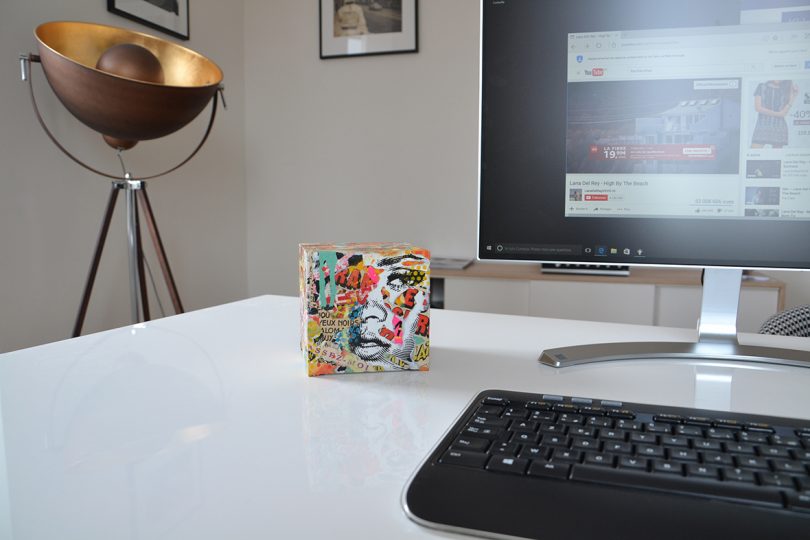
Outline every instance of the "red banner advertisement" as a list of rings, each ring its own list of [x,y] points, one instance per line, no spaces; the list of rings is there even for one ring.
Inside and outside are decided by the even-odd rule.
[[[662,161],[685,160],[715,160],[717,156],[716,145],[704,144],[654,144],[650,145],[591,145],[589,151],[589,158],[595,160],[658,160]]]

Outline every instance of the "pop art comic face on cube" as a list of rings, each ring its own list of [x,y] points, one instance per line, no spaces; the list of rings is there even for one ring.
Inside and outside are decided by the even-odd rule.
[[[369,370],[418,369],[420,362],[425,359],[429,334],[429,275],[427,259],[420,254],[408,253],[386,256],[371,254],[346,255],[338,252],[319,252],[315,264],[318,271],[310,274],[318,278],[313,284],[316,294],[311,295],[310,315],[318,311],[323,325],[328,318],[342,320],[340,328],[333,332],[324,332],[320,341],[331,341],[338,347],[355,356],[357,361],[368,366]]]

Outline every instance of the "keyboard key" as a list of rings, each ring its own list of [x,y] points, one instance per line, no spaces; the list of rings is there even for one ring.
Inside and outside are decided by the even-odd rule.
[[[489,454],[496,455],[515,456],[518,452],[520,448],[519,444],[511,442],[502,442],[493,444],[490,450]]]
[[[490,440],[471,437],[460,436],[452,443],[452,447],[456,449],[480,452],[486,451],[490,444]]]
[[[663,458],[665,455],[664,449],[661,447],[649,445],[636,445],[636,455],[651,458]]]
[[[568,434],[571,436],[582,437],[588,437],[593,438],[596,434],[596,429],[588,427],[570,427]]]
[[[444,453],[440,460],[441,463],[474,468],[483,468],[489,456],[483,453],[458,450],[453,450],[451,449]]]
[[[586,417],[586,421],[585,423],[587,426],[601,428],[612,428],[614,425],[614,421],[610,418],[598,416],[592,416],[590,417]]]
[[[805,466],[801,463],[787,460],[776,459],[774,460],[770,460],[772,466],[775,472],[782,472],[792,474],[806,474]]]
[[[577,406],[570,404],[562,403],[553,405],[552,409],[557,412],[576,413],[580,412]]]
[[[672,461],[654,460],[652,462],[652,468],[653,472],[670,474],[674,474],[681,475],[683,465],[680,463]]]
[[[665,422],[677,424],[683,420],[683,417],[679,415],[667,414],[658,414],[653,416],[653,420],[659,422]]]
[[[601,406],[603,407],[619,409],[623,408],[623,403],[619,401],[609,400],[601,400]]]
[[[482,404],[485,405],[506,406],[510,404],[510,402],[507,398],[498,396],[488,396],[482,400]]]
[[[703,439],[692,440],[692,447],[698,450],[703,450],[715,452],[720,452],[722,448],[720,442],[711,440]]]
[[[603,451],[615,454],[625,454],[629,455],[633,453],[633,445],[630,443],[615,441],[606,441],[603,447]]]
[[[605,416],[607,412],[606,410],[599,407],[594,407],[586,406],[580,408],[580,413],[590,416]]]
[[[794,489],[797,487],[794,481],[794,476],[785,474],[777,473],[760,472],[758,474],[761,485],[789,489]]]
[[[549,447],[530,445],[523,445],[519,453],[518,452],[518,457],[526,459],[547,459],[551,453],[551,449]]]
[[[553,452],[551,456],[551,461],[559,463],[578,463],[582,461],[583,452],[578,450],[572,450],[560,448],[556,448]]]
[[[598,451],[600,446],[600,442],[596,440],[587,438],[574,437],[572,439],[572,443],[571,447],[574,449],[585,450]]]
[[[766,459],[749,456],[740,456],[735,458],[737,463],[738,468],[763,470],[768,471],[770,467]]]
[[[497,428],[505,428],[509,426],[510,420],[507,418],[501,418],[486,416],[476,416],[471,419],[470,424],[471,425],[490,427]]]
[[[549,411],[531,411],[529,418],[531,421],[544,422],[554,422],[556,418],[556,413]]]
[[[686,472],[687,476],[700,477],[698,478],[718,480],[719,478],[719,468],[715,466],[694,464],[688,464],[686,467]]]
[[[722,479],[728,482],[740,482],[754,484],[756,481],[754,473],[751,471],[738,468],[725,468],[721,470]]]
[[[745,424],[736,420],[726,419],[719,419],[714,422],[715,426],[728,429],[737,430],[742,430],[744,425]]]
[[[558,422],[568,424],[582,425],[584,422],[584,416],[579,414],[571,413],[560,413],[558,418]]]
[[[593,400],[589,398],[573,397],[572,396],[571,401],[572,403],[577,405],[586,406],[590,406],[593,404]]]
[[[648,459],[637,457],[621,456],[618,458],[617,467],[625,469],[646,470],[648,466]]]
[[[719,466],[733,467],[734,465],[732,456],[723,453],[715,452],[702,452],[700,453],[703,463]]]
[[[536,444],[539,442],[541,435],[537,433],[529,432],[517,432],[512,437],[511,441],[523,444]]]
[[[729,429],[723,428],[710,428],[706,430],[706,436],[708,439],[723,440],[733,440],[735,439],[733,431]]]
[[[537,461],[533,461],[529,467],[528,474],[532,476],[537,476],[564,479],[568,477],[571,465],[565,463],[561,463]]]
[[[614,418],[617,418],[631,420],[635,420],[636,416],[632,411],[623,409],[617,409],[615,410],[611,410],[607,411],[607,416]]]
[[[538,422],[527,420],[523,420],[521,421],[515,421],[510,428],[511,431],[516,432],[527,432],[532,433],[538,430]]]
[[[503,411],[503,407],[499,406],[483,405],[476,410],[476,415],[489,416],[500,416]]]
[[[571,442],[570,438],[566,436],[556,435],[543,435],[540,440],[541,443],[546,446],[563,447],[569,447]]]
[[[770,506],[778,508],[782,508],[782,500],[778,491],[763,489],[756,486],[743,483],[712,481],[693,476],[682,476],[666,474],[651,474],[620,469],[583,465],[572,465],[571,480],[622,486],[632,485],[639,488],[686,494]],[[795,504],[803,504],[802,501]]]
[[[680,435],[684,435],[690,437],[704,437],[704,430],[700,427],[693,425],[675,425],[675,434]]]
[[[557,434],[559,435],[567,433],[568,429],[568,426],[560,424],[541,424],[539,431],[543,434]]]
[[[757,453],[761,456],[772,458],[789,459],[791,454],[787,448],[779,447],[761,447],[757,447]]]
[[[644,430],[651,433],[664,434],[672,434],[672,425],[667,423],[648,422],[644,424]]]
[[[697,451],[683,448],[671,448],[668,450],[669,458],[673,460],[688,462],[698,462],[698,455]]]
[[[754,445],[747,443],[723,443],[724,451],[735,454],[754,455],[756,454],[756,448]]]
[[[525,404],[526,409],[534,411],[547,411],[551,410],[551,404],[547,402],[543,401],[530,401]]]
[[[561,402],[564,401],[564,397],[556,395],[551,395],[543,394],[542,396],[542,400],[545,401]]]
[[[745,423],[746,430],[751,431],[765,433],[773,433],[774,431],[773,427],[768,424],[762,423],[750,422]]]
[[[521,475],[524,474],[528,466],[530,460],[519,458],[509,457],[493,456],[488,463],[486,469],[491,471],[504,472]]]
[[[741,442],[756,444],[767,444],[768,440],[768,435],[765,433],[752,432],[748,431],[744,431],[737,434],[737,439]]]
[[[640,431],[642,428],[642,424],[638,422],[630,420],[624,419],[617,419],[615,425],[616,429],[622,429],[636,431]]]
[[[502,415],[505,417],[515,419],[525,419],[529,416],[529,412],[527,409],[520,407],[507,407]]]
[[[640,432],[631,432],[629,438],[630,442],[656,445],[658,441],[658,437],[656,434]]]
[[[684,436],[661,436],[661,444],[665,446],[672,447],[679,447],[688,448],[689,444],[688,438]]]
[[[508,432],[504,430],[497,428],[484,427],[471,425],[466,427],[463,431],[462,435],[479,438],[484,438],[492,440],[506,440],[508,437]]]
[[[611,467],[613,466],[613,456],[604,453],[586,452],[584,456],[584,463],[593,465]]]
[[[790,437],[778,435],[773,435],[769,437],[769,440],[772,445],[783,446],[793,448],[801,448],[801,443],[799,439],[795,437]]]
[[[697,416],[688,416],[684,419],[684,423],[688,425],[710,427],[712,424],[712,419],[707,417]]]
[[[623,430],[618,430],[610,429],[608,430],[600,430],[600,438],[607,440],[625,441],[627,438],[627,432]]]

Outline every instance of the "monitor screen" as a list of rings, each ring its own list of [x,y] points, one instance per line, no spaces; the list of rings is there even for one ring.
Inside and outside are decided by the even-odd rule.
[[[481,127],[478,251],[481,260],[496,260],[635,265],[641,264],[759,268],[810,268],[810,0],[482,0]]]

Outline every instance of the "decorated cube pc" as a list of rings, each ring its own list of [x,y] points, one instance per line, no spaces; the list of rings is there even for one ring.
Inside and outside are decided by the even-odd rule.
[[[429,251],[406,244],[392,243],[351,243],[347,244],[300,244],[299,249],[299,277],[301,297],[301,341],[310,376],[339,373],[411,370],[427,370],[429,363]]]

